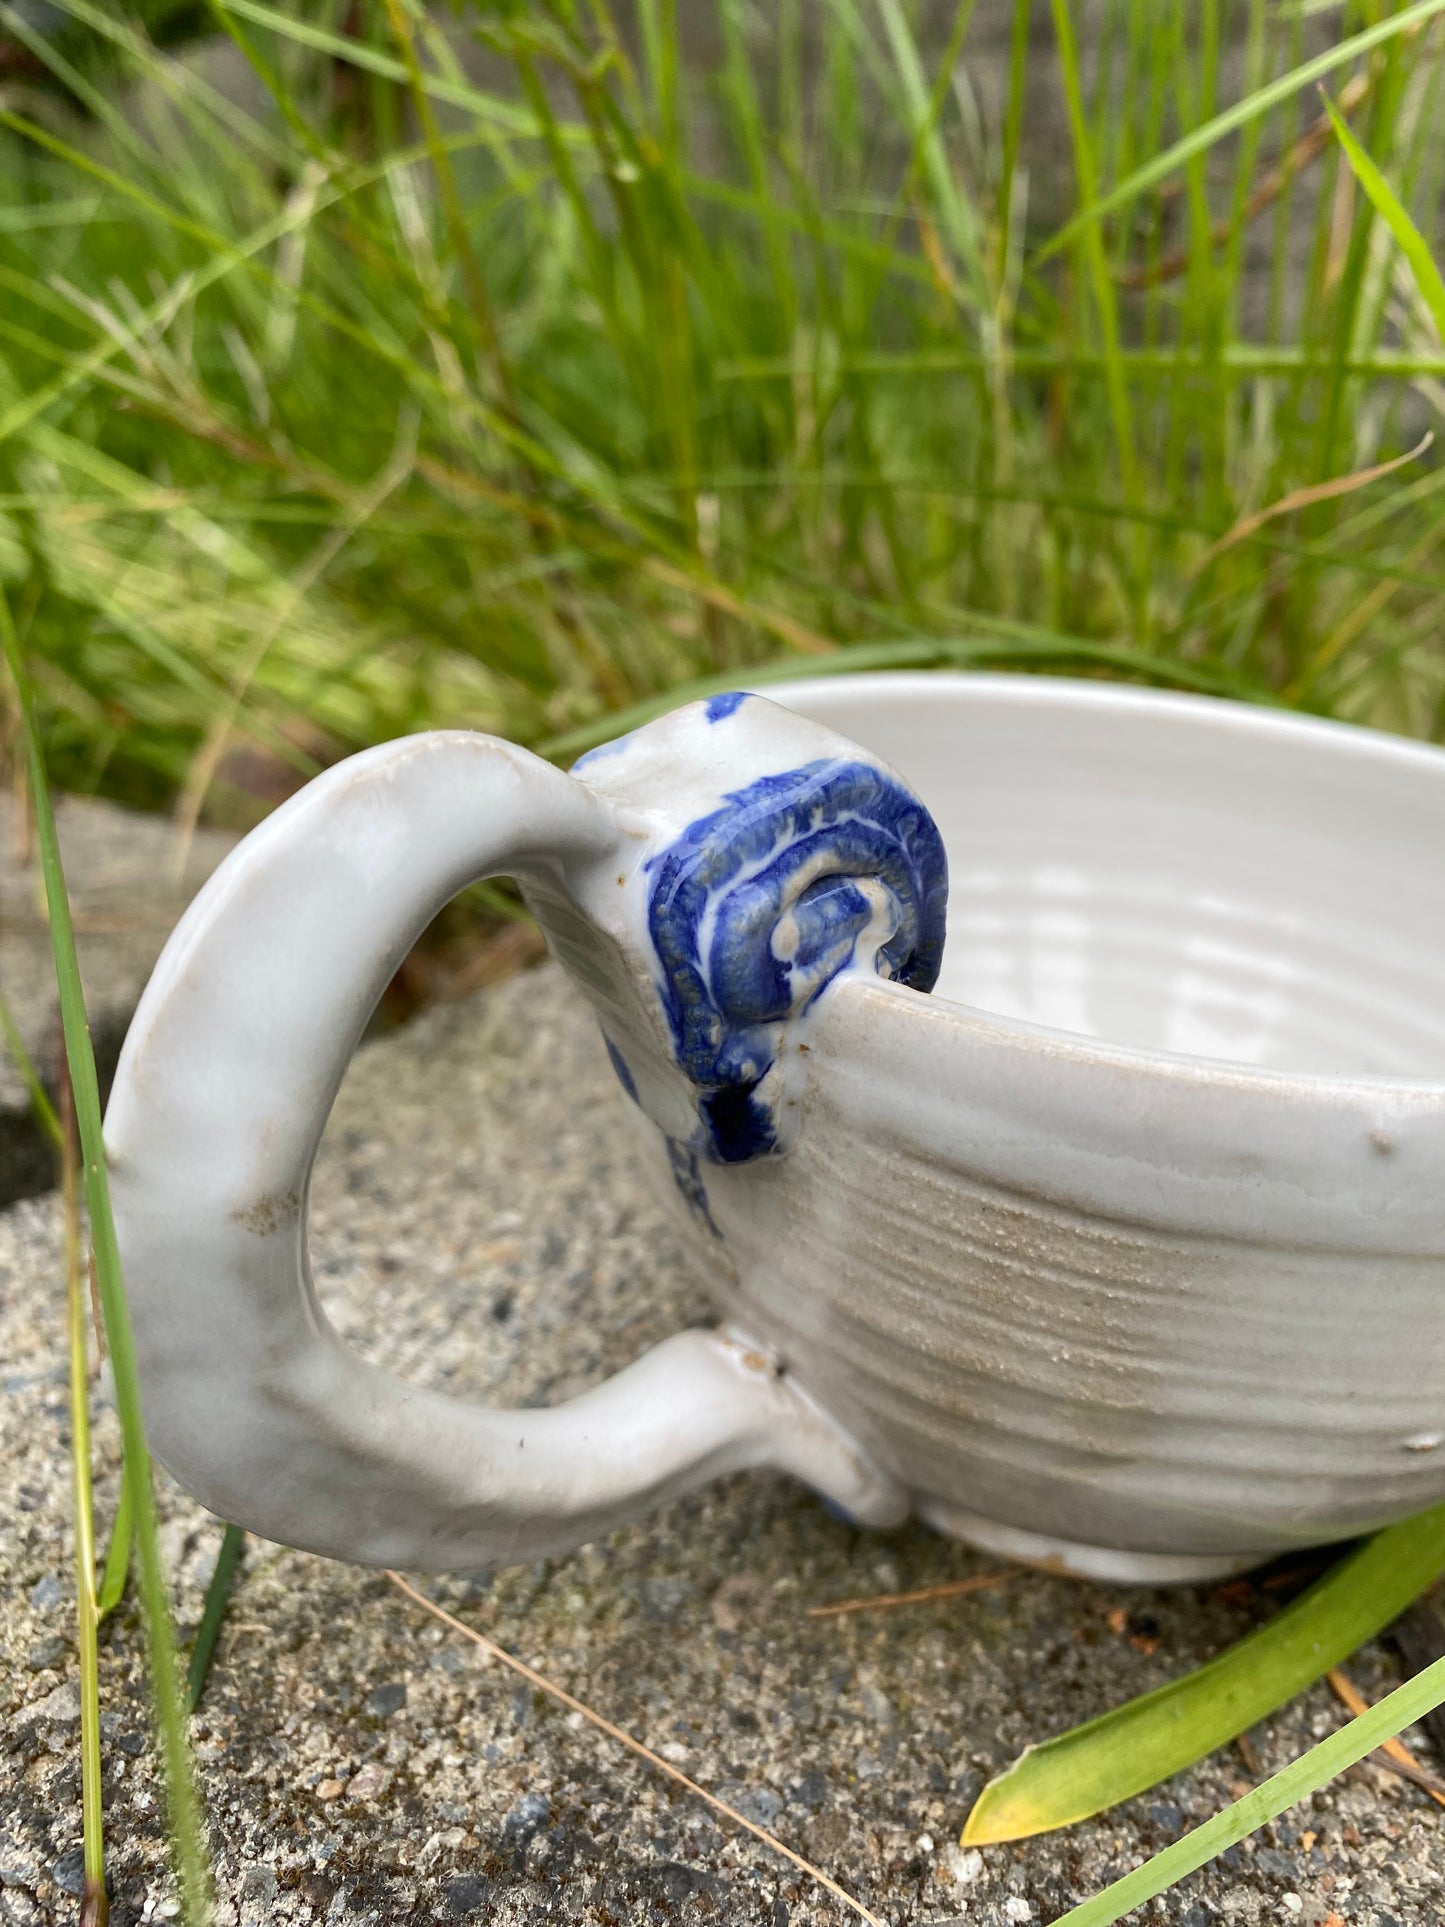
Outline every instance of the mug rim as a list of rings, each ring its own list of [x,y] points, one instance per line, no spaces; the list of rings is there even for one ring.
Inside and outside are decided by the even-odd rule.
[[[1124,713],[1186,714],[1221,730],[1287,741],[1312,740],[1344,754],[1445,776],[1445,748],[1360,725],[1220,696],[1033,673],[947,670],[850,671],[741,686],[751,693],[785,705],[795,698],[802,702],[819,689],[868,691],[870,701],[909,698],[925,692],[934,700],[981,697],[1025,706],[1050,702],[1067,707]],[[1129,1044],[1001,1013],[936,992],[924,994],[877,978],[863,987],[892,997],[907,996],[938,1019],[964,1024],[976,1034],[1064,1056],[1080,1064],[1144,1071],[1217,1087],[1232,1086],[1256,1095],[1351,1102],[1373,1098],[1414,1099],[1408,1109],[1445,1110],[1445,1077],[1284,1069],[1231,1058]],[[845,736],[847,727],[826,719]]]

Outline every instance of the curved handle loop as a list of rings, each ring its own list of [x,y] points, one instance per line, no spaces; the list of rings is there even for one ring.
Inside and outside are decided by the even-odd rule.
[[[105,1124],[115,1206],[153,1447],[180,1482],[219,1515],[287,1544],[363,1562],[442,1569],[529,1559],[572,1547],[713,1474],[766,1463],[797,1473],[857,1516],[886,1522],[901,1514],[900,1493],[794,1383],[721,1333],[691,1332],[671,1339],[599,1388],[552,1410],[500,1411],[413,1387],[357,1359],[334,1334],[316,1297],[306,1251],[307,1185],[328,1112],[365,1021],[405,951],[439,908],[467,883],[500,873],[534,881],[551,896],[596,863],[617,866],[618,820],[594,791],[516,747],[482,735],[439,731],[370,750],[329,771],[274,814],[220,868],[180,924],[141,1003],[125,1046]]]

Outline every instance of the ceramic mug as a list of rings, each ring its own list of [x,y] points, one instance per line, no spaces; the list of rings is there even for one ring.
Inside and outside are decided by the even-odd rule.
[[[356,756],[316,780],[243,842],[196,899],[164,953],[130,1030],[106,1120],[113,1190],[152,1441],[162,1462],[213,1511],[278,1540],[351,1559],[436,1569],[532,1558],[581,1543],[708,1477],[762,1464],[795,1473],[863,1523],[890,1525],[912,1512],[984,1548],[1090,1576],[1158,1581],[1203,1578],[1380,1524],[1445,1497],[1445,753],[1358,729],[1190,697],[1047,679],[934,674],[833,678],[695,703],[583,757],[569,775],[498,739],[455,731],[416,736]],[[590,1393],[550,1410],[493,1410],[402,1383],[351,1355],[318,1307],[305,1250],[308,1175],[341,1074],[382,988],[424,924],[467,882],[499,873],[517,878],[554,951],[593,1004],[647,1162],[722,1316],[719,1330],[681,1333]]]

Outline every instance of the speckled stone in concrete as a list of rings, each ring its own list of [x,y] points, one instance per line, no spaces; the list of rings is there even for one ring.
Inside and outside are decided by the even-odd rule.
[[[993,1563],[917,1528],[868,1536],[830,1518],[813,1496],[774,1476],[727,1480],[569,1559],[433,1584],[449,1606],[823,1866],[892,1926],[956,1921],[975,1927],[1047,1922],[1284,1762],[1343,1717],[1322,1688],[1252,1735],[1252,1765],[1234,1750],[1097,1823],[1027,1845],[963,1853],[953,1842],[973,1794],[1021,1748],[1186,1668],[1246,1630],[1267,1608],[1244,1592],[1105,1590],[1032,1573],[969,1597],[830,1620],[807,1619],[808,1605],[982,1573]],[[379,1576],[252,1541],[195,1728],[227,1923],[682,1923],[807,1927],[850,1917],[795,1869],[410,1606]],[[705,1310],[629,1163],[619,1105],[587,1014],[551,966],[364,1049],[342,1094],[315,1182],[313,1243],[320,1287],[339,1326],[367,1354],[426,1383],[520,1401],[565,1397]],[[0,1921],[73,1921],[80,1828],[57,1211],[47,1198],[0,1216]],[[1142,1920],[1408,1927],[1438,1918],[1445,1898],[1445,1844],[1429,1801],[1366,1765],[1143,1913]],[[111,1879],[116,1926],[172,1916],[135,1614],[129,1601],[103,1636],[103,1696]],[[193,1628],[220,1528],[168,1486],[162,1502],[183,1630]],[[101,1414],[99,1512],[108,1521],[116,1491],[114,1424]],[[1373,1648],[1352,1669],[1372,1696],[1399,1677]]]

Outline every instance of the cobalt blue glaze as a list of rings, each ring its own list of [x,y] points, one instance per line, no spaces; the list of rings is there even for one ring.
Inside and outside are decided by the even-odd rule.
[[[747,698],[747,692],[731,691],[712,696],[706,703],[706,718],[712,724],[729,718]]]
[[[714,1237],[721,1239],[722,1234],[712,1216],[701,1172],[698,1155],[692,1148],[673,1137],[667,1136],[665,1140],[672,1177],[679,1192],[693,1214]]]
[[[760,778],[691,826],[650,865],[649,928],[662,969],[662,996],[679,1065],[697,1091],[704,1155],[719,1163],[740,1163],[777,1149],[776,1093],[758,1089],[776,1062],[784,1024],[807,1010],[837,973],[852,964],[858,939],[879,914],[888,933],[876,955],[878,973],[925,992],[934,986],[941,962],[947,890],[946,858],[937,828],[920,802],[891,775],[859,761],[826,758],[786,773]]]
[[[570,773],[576,775],[599,762],[617,755],[631,744],[637,732],[633,731],[607,741],[583,753],[570,766]]]
[[[680,1194],[695,1217],[718,1239],[722,1235],[712,1216],[696,1152],[685,1143],[669,1135],[665,1139],[672,1177]],[[603,1040],[610,1063],[623,1089],[632,1102],[641,1105],[632,1070],[611,1038],[603,1032]]]
[[[630,1068],[611,1039],[604,1032],[603,1040],[612,1067],[627,1096],[635,1103],[639,1102],[635,1080]]]

